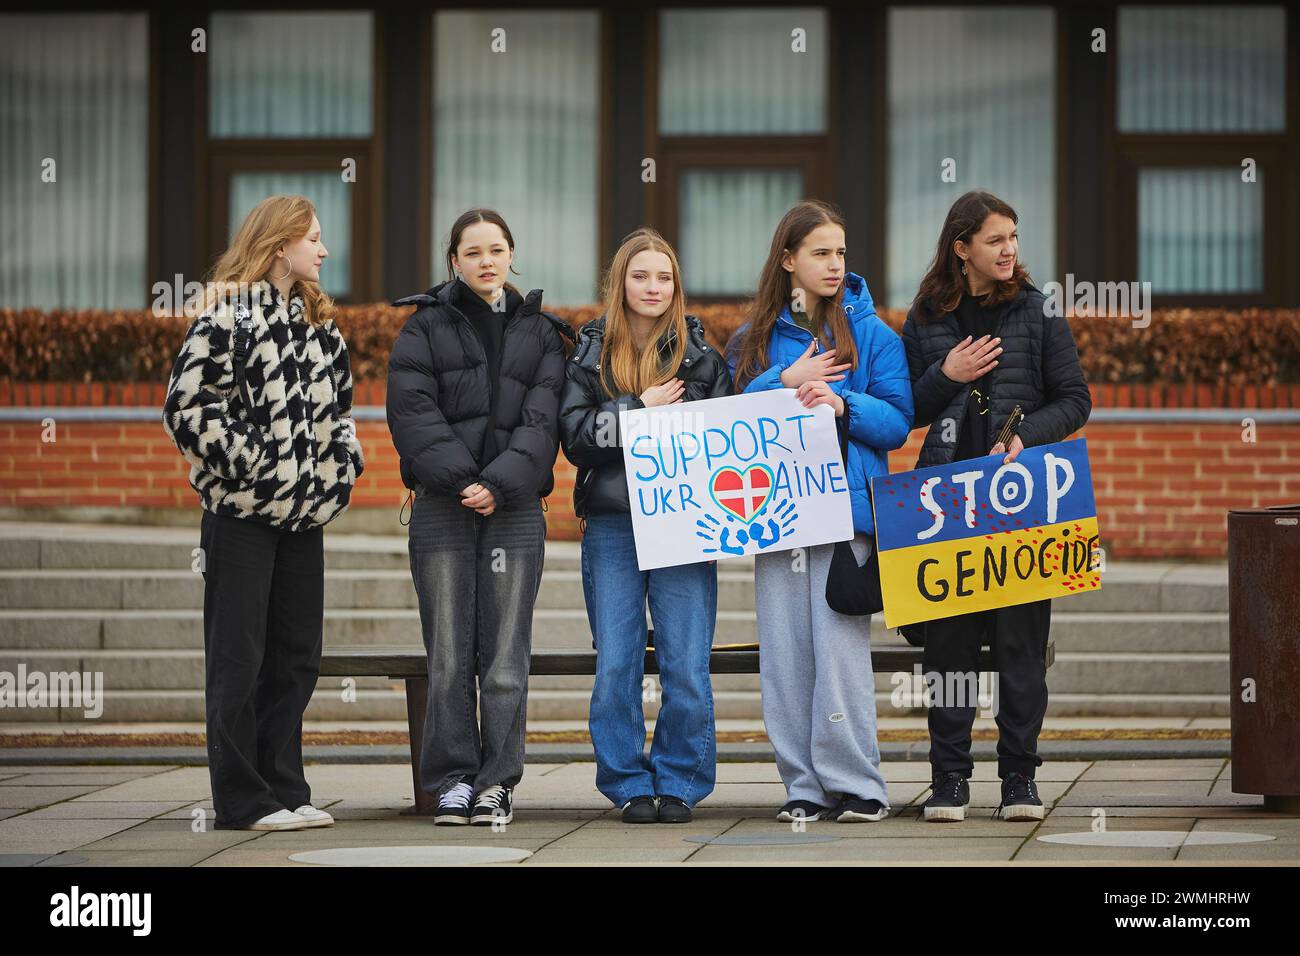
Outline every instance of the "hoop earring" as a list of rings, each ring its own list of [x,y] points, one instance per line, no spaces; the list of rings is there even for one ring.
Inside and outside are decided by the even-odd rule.
[[[276,259],[283,258],[287,261],[288,267],[284,276],[276,277],[271,281],[282,281],[288,278],[293,271],[292,262],[288,257],[278,252],[275,257]]]

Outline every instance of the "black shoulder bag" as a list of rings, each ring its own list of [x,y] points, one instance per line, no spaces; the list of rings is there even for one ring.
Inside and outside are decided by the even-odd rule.
[[[870,552],[865,563],[859,566],[850,541],[836,542],[826,582],[826,600],[829,607],[837,613],[856,616],[868,615],[883,611],[883,603],[877,547],[874,538],[870,543]],[[848,443],[847,428],[842,422],[837,422],[842,456],[847,474]],[[868,487],[868,499],[874,519],[874,509]]]

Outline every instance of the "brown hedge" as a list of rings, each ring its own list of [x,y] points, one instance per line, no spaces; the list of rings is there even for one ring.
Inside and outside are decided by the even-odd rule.
[[[1300,309],[1245,309],[1154,309],[1149,327],[1137,330],[1127,317],[1072,317],[1071,323],[1090,383],[1205,383],[1239,385],[1300,384]],[[18,382],[49,381],[121,382],[166,380],[190,320],[184,317],[156,317],[149,311],[57,311],[0,309],[0,379]],[[340,306],[339,322],[350,348],[355,378],[362,381],[383,379],[390,345],[412,310],[383,304]],[[715,346],[721,347],[743,321],[744,305],[715,304],[694,306]],[[576,327],[600,313],[597,305],[553,310]],[[898,331],[906,314],[900,310],[884,310],[881,318]]]

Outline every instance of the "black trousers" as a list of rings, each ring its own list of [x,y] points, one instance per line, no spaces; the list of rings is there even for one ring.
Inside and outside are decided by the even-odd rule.
[[[301,745],[302,717],[316,685],[322,651],[324,590],[323,527],[290,532],[256,520],[214,515],[204,511],[201,528],[205,583],[204,612],[207,747],[216,829],[236,829],[283,808],[291,810],[310,802],[310,789],[304,776]]]
[[[1016,772],[1032,777],[1042,761],[1036,749],[1048,701],[1045,656],[1050,626],[1051,600],[1041,601],[967,614],[926,622],[923,662],[924,673],[936,672],[944,677],[944,687],[952,686],[946,675],[977,674],[982,642],[990,645],[997,677],[995,718],[999,733],[997,748],[999,777]],[[930,760],[933,773],[960,771],[969,777],[975,768],[971,755],[971,734],[976,706],[951,706],[941,699],[940,706],[929,706]]]

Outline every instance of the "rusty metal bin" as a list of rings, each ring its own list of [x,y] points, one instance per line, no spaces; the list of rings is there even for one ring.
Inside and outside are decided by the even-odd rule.
[[[1265,809],[1300,814],[1300,504],[1263,509],[1235,510],[1228,513],[1228,542],[1232,788],[1234,793],[1265,795]]]

